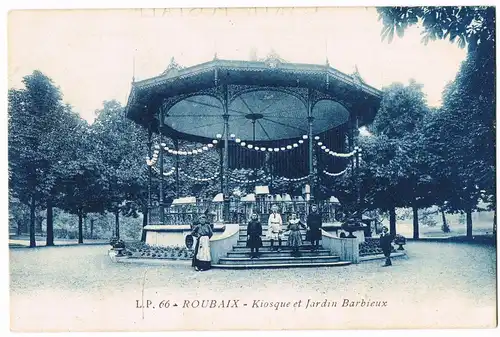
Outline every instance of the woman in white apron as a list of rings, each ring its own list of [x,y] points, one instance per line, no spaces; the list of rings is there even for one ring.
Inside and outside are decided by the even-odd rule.
[[[211,268],[210,240],[213,234],[212,229],[205,215],[200,215],[198,222],[193,228],[192,235],[197,238],[193,257],[193,261],[192,265],[196,271],[202,271],[207,270]]]

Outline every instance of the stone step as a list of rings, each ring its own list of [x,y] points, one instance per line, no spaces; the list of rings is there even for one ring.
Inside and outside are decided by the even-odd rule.
[[[247,228],[246,227],[244,228],[240,228],[240,233],[245,233],[247,232]],[[267,227],[262,227],[262,232],[267,232]],[[307,231],[303,228],[300,229],[301,232],[304,232]],[[283,225],[282,229],[285,230],[286,230],[286,225]]]
[[[294,264],[301,263],[305,264],[320,263],[324,263],[339,262],[341,257],[335,256],[306,256],[294,257],[290,256],[282,257],[278,256],[276,257],[263,257],[252,259],[249,257],[230,257],[220,258],[219,264],[223,265],[234,264],[264,264],[268,265],[273,264]]]
[[[212,266],[213,268],[236,269],[261,269],[268,268],[266,269],[287,268],[305,268],[312,267],[316,268],[321,267],[337,267],[346,266],[352,263],[348,261],[339,261],[337,262],[331,262],[321,263],[317,262],[311,263],[304,263],[300,262],[296,263],[282,263],[256,264],[251,262],[243,264],[213,264]]]
[[[279,252],[275,251],[267,251],[261,252],[259,249],[259,255],[261,258],[266,257],[291,257],[291,251],[288,250]],[[328,256],[331,254],[329,250],[322,249],[314,252],[310,251],[300,251],[302,256]],[[250,257],[250,248],[246,251],[236,251],[228,252],[227,257]]]
[[[248,236],[240,234],[239,239],[240,240],[244,240],[246,241]],[[306,234],[305,233],[301,233],[302,239],[305,240],[306,236]],[[264,234],[260,236],[262,239],[266,239],[267,235],[265,234]],[[286,238],[288,238],[288,233],[284,233],[282,236]]]
[[[245,235],[247,235],[247,230],[245,229],[240,229],[239,233]],[[299,230],[303,233],[305,233],[308,231],[305,229],[301,229]],[[284,232],[289,232],[286,229],[285,225],[282,229],[283,231]],[[263,227],[262,232],[263,234],[267,232],[267,227],[265,230]]]
[[[246,246],[247,241],[246,239],[242,240],[240,238],[237,242],[237,246]],[[263,246],[270,246],[270,239],[262,239]],[[287,246],[287,238],[283,238],[285,239],[282,239],[282,246]],[[274,240],[274,246],[277,246],[278,244],[278,240]],[[303,240],[305,241],[304,237]]]
[[[247,248],[245,243],[245,245],[237,246],[233,246],[233,251],[236,252],[243,252],[250,251],[250,248]],[[270,245],[265,245],[258,250],[261,252],[267,252],[271,251],[271,249]],[[312,246],[307,244],[299,247],[299,250],[302,251],[307,250],[311,250]],[[284,245],[280,247],[281,251],[291,251],[292,247],[285,245]],[[324,249],[320,246],[318,250]],[[276,245],[273,247],[275,248],[278,246]]]

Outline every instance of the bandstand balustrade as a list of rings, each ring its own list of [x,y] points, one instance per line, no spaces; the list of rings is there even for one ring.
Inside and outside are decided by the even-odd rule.
[[[285,223],[291,216],[295,212],[304,222],[306,218],[309,210],[310,202],[304,201],[279,201],[259,200],[255,202],[248,202],[237,200],[230,200],[229,205],[229,221],[225,222],[245,224],[249,221],[252,213],[256,213],[262,222],[266,221],[273,205],[277,205]],[[214,222],[224,222],[223,213],[223,202],[219,203],[199,203],[179,206],[163,207],[164,214],[162,223],[160,213],[162,208],[158,205],[150,207],[149,224],[156,225],[187,225],[193,224],[200,215],[208,213],[210,220]],[[316,203],[322,216],[323,223],[335,223],[337,215],[338,203],[325,201]]]

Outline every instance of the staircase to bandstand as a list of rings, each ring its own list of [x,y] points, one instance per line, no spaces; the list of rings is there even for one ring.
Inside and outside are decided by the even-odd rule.
[[[213,265],[214,268],[240,269],[253,268],[278,268],[301,267],[309,267],[344,266],[352,263],[349,261],[341,261],[340,257],[332,254],[330,251],[320,246],[318,250],[312,251],[312,247],[310,243],[305,240],[305,230],[301,230],[303,245],[299,248],[300,256],[297,257],[292,255],[292,248],[287,245],[288,232],[284,232],[284,237],[280,251],[272,250],[270,244],[270,240],[266,239],[267,225],[267,221],[263,225],[263,233],[262,237],[263,245],[259,250],[259,258],[252,259],[250,255],[250,248],[246,248],[247,238],[247,225],[240,225],[239,232],[239,238],[236,244],[232,249],[225,257],[220,258],[218,263]],[[274,241],[274,248],[278,246],[277,240]]]

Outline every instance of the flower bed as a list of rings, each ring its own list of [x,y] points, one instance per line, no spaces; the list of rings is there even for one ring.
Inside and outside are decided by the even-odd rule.
[[[365,242],[360,243],[359,246],[359,255],[362,256],[374,255],[383,254],[383,252],[381,248],[380,247],[380,239],[378,238],[365,238]],[[392,252],[395,252],[394,248],[393,248]]]
[[[138,242],[134,243],[126,243],[126,255],[133,258],[163,259],[180,260],[191,260],[193,252],[184,247],[173,246],[165,247],[151,246],[146,244],[142,242]]]

